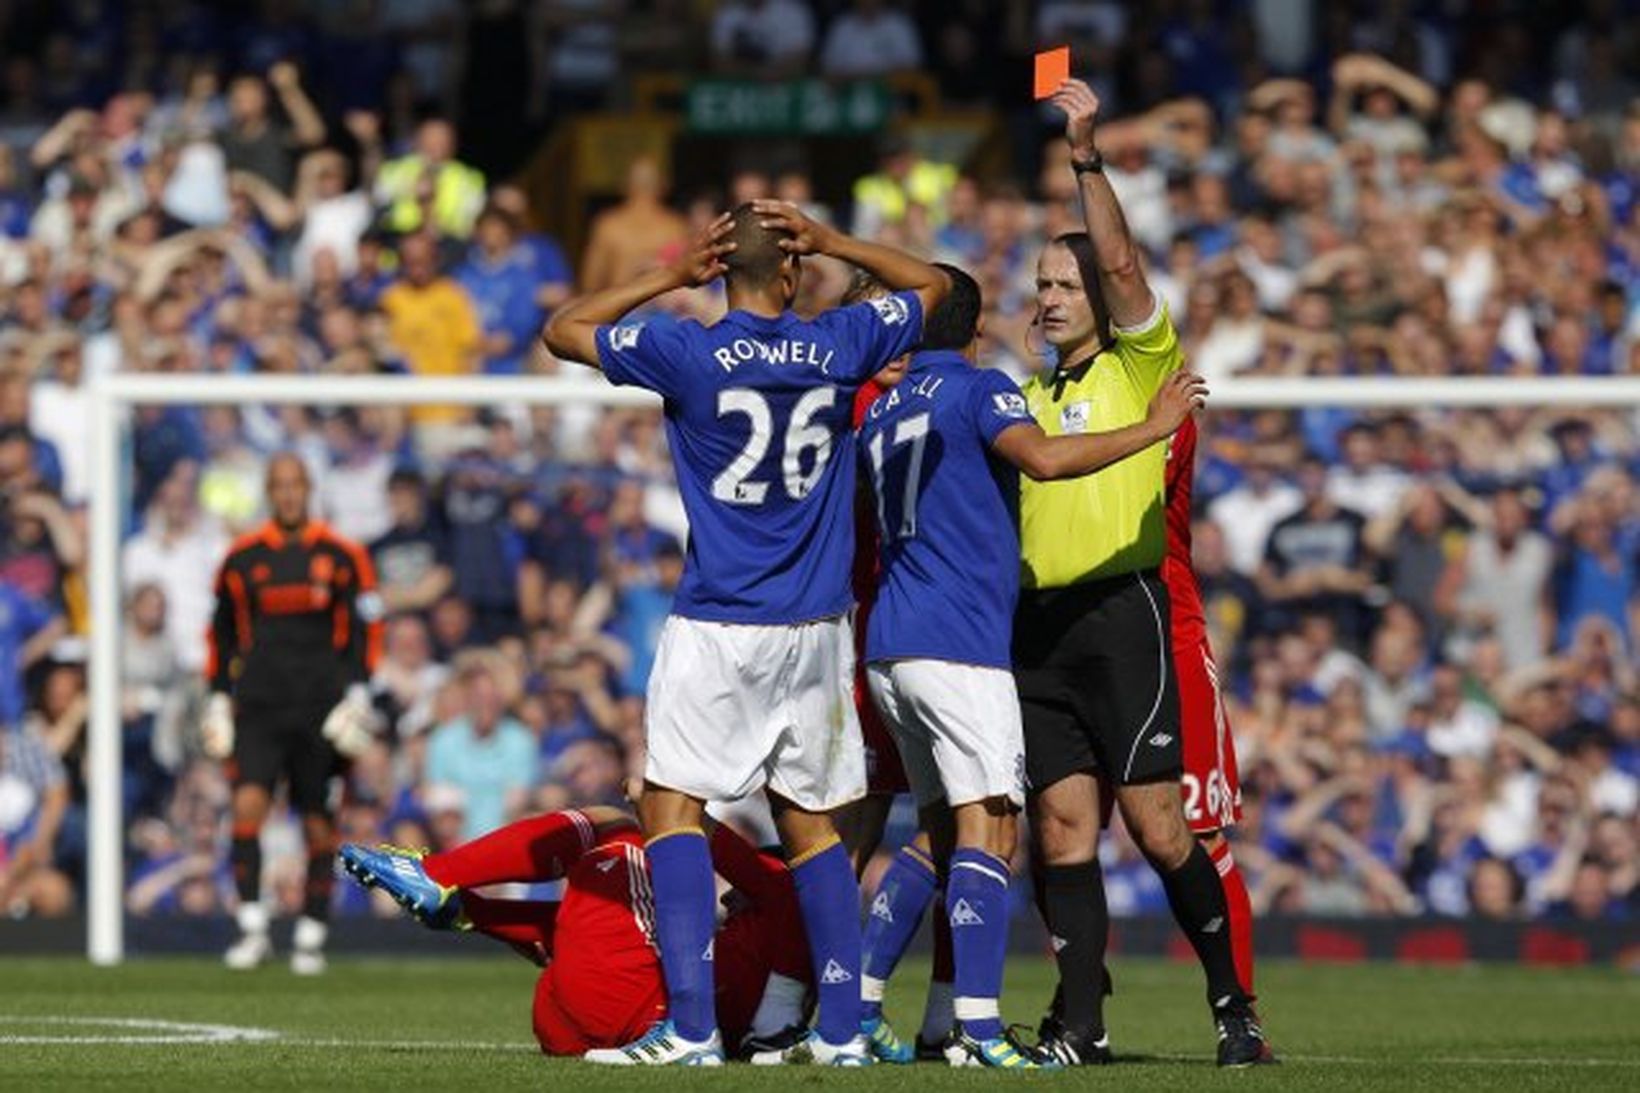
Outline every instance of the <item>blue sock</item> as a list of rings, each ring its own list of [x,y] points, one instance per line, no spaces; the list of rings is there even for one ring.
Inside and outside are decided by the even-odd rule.
[[[946,908],[952,930],[955,971],[955,1014],[963,1030],[979,1041],[1002,1035],[999,1006],[1007,942],[1009,914],[1008,891],[1009,865],[982,851],[962,847],[954,852],[947,884]]]
[[[860,1033],[862,1015],[860,987],[861,959],[861,937],[858,887],[849,857],[840,842],[836,842],[800,861],[792,869],[814,969],[818,1005],[815,1029],[822,1040],[837,1046],[848,1042]]]
[[[871,905],[863,934],[863,961],[862,996],[867,1019],[881,1016],[883,989],[913,938],[939,884],[933,864],[914,845],[908,844],[897,852],[883,875]]]
[[[699,828],[684,828],[662,834],[647,844],[646,851],[654,897],[657,939],[668,996],[669,1014],[680,1037],[694,1041],[708,1040],[715,1028],[714,971],[711,949],[715,927],[716,893],[708,842]]]

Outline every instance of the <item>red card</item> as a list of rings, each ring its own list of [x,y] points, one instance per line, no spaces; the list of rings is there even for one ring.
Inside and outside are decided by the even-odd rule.
[[[1036,53],[1034,60],[1034,73],[1033,98],[1037,100],[1045,99],[1054,93],[1062,82],[1070,78],[1070,48],[1065,46]]]

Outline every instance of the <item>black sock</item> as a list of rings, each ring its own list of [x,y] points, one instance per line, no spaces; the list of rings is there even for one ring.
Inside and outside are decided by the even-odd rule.
[[[258,833],[242,834],[236,833],[231,842],[230,863],[239,900],[242,905],[253,904],[259,901],[262,857]]]
[[[1211,858],[1199,842],[1193,841],[1191,853],[1184,863],[1174,871],[1160,874],[1175,920],[1195,950],[1206,975],[1209,1005],[1216,1009],[1223,1000],[1245,998],[1235,967],[1227,907],[1222,886]]]
[[[1102,973],[1108,936],[1108,909],[1098,860],[1072,865],[1047,865],[1043,870],[1043,904],[1049,931],[1053,936],[1060,979],[1058,999],[1062,1002],[1061,1019],[1068,1030],[1078,1033],[1089,1032],[1099,1036],[1104,1033]]]
[[[330,916],[331,899],[334,882],[334,852],[327,850],[310,853],[308,859],[303,911],[304,916],[326,923]]]

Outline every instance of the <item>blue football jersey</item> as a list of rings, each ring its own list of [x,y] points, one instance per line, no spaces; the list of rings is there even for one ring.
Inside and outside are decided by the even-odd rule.
[[[926,657],[1008,669],[1013,619],[1019,588],[1018,475],[1014,468],[991,452],[991,444],[1005,428],[1034,421],[1020,392],[1004,373],[976,368],[955,352],[917,353],[904,380],[871,404],[857,440],[872,480],[881,539],[881,571],[878,597],[868,624],[867,661]]]
[[[601,366],[611,381],[653,390],[664,396],[667,437],[690,527],[685,567],[672,612],[688,618],[738,624],[789,624],[839,615],[850,608],[855,464],[851,419],[852,394],[863,381],[921,339],[920,300],[908,292],[826,312],[809,322],[789,313],[773,319],[734,310],[713,326],[664,318],[599,328],[597,336]]]

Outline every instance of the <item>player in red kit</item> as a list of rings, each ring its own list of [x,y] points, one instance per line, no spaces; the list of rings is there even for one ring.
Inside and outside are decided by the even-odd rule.
[[[341,852],[343,867],[362,885],[384,889],[415,918],[432,928],[472,930],[505,942],[543,968],[534,993],[532,1025],[544,1054],[574,1055],[633,1042],[666,1014],[666,991],[654,939],[654,908],[641,832],[634,818],[617,809],[601,806],[529,817],[440,854],[348,845]],[[758,851],[727,827],[718,825],[710,839],[714,868],[731,885],[730,912],[714,937],[716,1005],[725,1041],[757,1059],[760,1038],[800,1026],[811,973],[793,879],[782,861]],[[501,883],[539,883],[564,880],[562,901],[500,899],[480,896],[473,889]]]
[[[1234,860],[1223,831],[1240,820],[1241,798],[1235,749],[1220,688],[1218,670],[1209,644],[1199,587],[1193,567],[1191,525],[1193,479],[1198,427],[1191,417],[1173,435],[1168,449],[1165,482],[1167,550],[1160,570],[1171,604],[1171,634],[1181,713],[1183,770],[1181,785],[1186,820],[1215,865],[1224,887],[1235,966],[1244,991],[1253,998],[1252,910],[1245,882]]]

